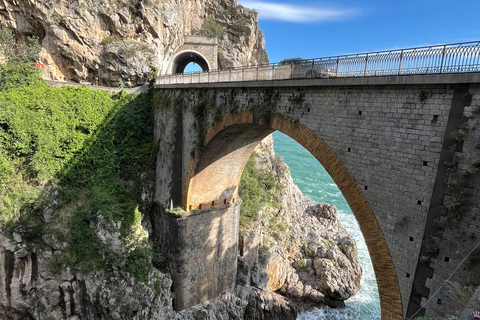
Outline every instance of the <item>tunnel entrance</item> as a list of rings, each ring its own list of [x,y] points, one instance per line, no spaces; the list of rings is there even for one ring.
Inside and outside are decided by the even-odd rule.
[[[184,73],[187,66],[193,63],[197,65],[203,72],[207,72],[213,69],[212,68],[207,58],[199,52],[191,50],[185,50],[180,52],[179,52],[173,57],[170,69],[170,74],[180,74]]]

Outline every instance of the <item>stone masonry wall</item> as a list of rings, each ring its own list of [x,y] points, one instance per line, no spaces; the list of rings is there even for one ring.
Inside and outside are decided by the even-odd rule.
[[[424,233],[429,213],[435,211],[432,199],[434,192],[444,181],[437,182],[437,173],[442,164],[441,157],[448,124],[454,96],[458,98],[459,94],[451,84],[404,84],[293,86],[274,85],[267,87],[237,84],[209,85],[205,88],[158,89],[167,96],[182,95],[183,116],[182,171],[183,181],[194,149],[198,146],[198,127],[209,128],[226,114],[240,114],[245,111],[252,113],[252,123],[269,123],[272,115],[283,117],[294,126],[298,123],[325,142],[352,175],[375,215],[389,248],[396,274],[390,281],[399,283],[404,315],[409,304],[421,249],[425,247]],[[194,125],[199,121],[191,110],[200,100],[206,107],[201,120],[208,122],[198,126]],[[303,144],[313,155],[319,147],[307,142]],[[343,177],[333,174],[332,178],[340,185]],[[362,231],[366,239],[372,236],[366,227]],[[384,290],[388,295],[388,283],[379,283]],[[356,211],[357,220],[363,220],[362,212]],[[415,286],[425,286],[425,281],[419,281]],[[376,268],[377,278],[383,269]],[[442,273],[434,266],[435,275]],[[379,252],[370,252],[373,258]],[[478,90],[472,85],[471,90]]]
[[[174,285],[174,306],[176,310],[181,310],[220,296],[225,290],[233,293],[236,281],[240,202],[224,206],[191,214],[183,218],[167,213],[162,213],[166,226],[165,230],[168,238],[168,251],[170,258],[170,264]]]
[[[464,109],[462,122],[466,134],[464,138],[457,142],[456,152],[450,151],[456,156],[457,164],[453,174],[447,180],[453,188],[461,188],[456,191],[467,192],[471,197],[462,205],[466,208],[458,222],[452,219],[452,212],[445,210],[453,204],[451,191],[447,190],[447,194],[443,200],[444,217],[437,223],[442,229],[434,238],[435,247],[439,250],[430,260],[429,265],[434,271],[432,277],[426,281],[426,286],[430,291],[430,296],[422,298],[422,306],[430,299],[426,308],[426,315],[431,319],[446,319],[453,315],[457,316],[467,302],[469,297],[480,283],[480,263],[478,259],[479,248],[467,257],[474,248],[479,245],[480,237],[480,173],[479,169],[480,158],[480,85],[472,84],[469,89]],[[470,172],[465,183],[453,185],[457,175],[463,175]],[[471,312],[467,318],[471,319]],[[459,132],[458,126],[455,131]]]

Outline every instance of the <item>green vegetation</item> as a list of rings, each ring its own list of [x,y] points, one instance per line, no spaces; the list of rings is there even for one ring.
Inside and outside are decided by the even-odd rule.
[[[219,39],[222,36],[223,32],[223,27],[212,19],[210,18],[203,23],[201,30],[202,35],[210,37],[214,37]]]
[[[119,42],[123,40],[123,38],[121,36],[117,35],[111,35],[113,36],[108,36],[103,39],[102,40],[100,43],[102,45],[106,45]]]
[[[40,75],[35,70],[34,63],[37,59],[40,48],[37,38],[30,38],[26,44],[17,44],[10,30],[4,28],[0,28],[0,91],[1,91],[20,86],[37,85],[41,83]],[[2,66],[2,60],[4,64]]]
[[[239,195],[242,200],[242,203],[240,215],[240,223],[242,227],[247,227],[259,219],[259,212],[263,206],[268,205],[274,207],[279,206],[275,202],[275,197],[281,187],[275,180],[272,172],[267,170],[260,170],[256,168],[256,159],[258,155],[254,152],[250,157],[244,169],[239,187]],[[271,222],[284,231],[283,226],[278,226],[276,220]]]
[[[0,170],[0,227],[5,233],[17,232],[29,243],[44,242],[46,234],[56,240],[67,243],[67,249],[51,265],[53,271],[58,271],[68,266],[80,270],[121,268],[135,276],[137,280],[146,282],[152,259],[159,265],[166,259],[160,252],[153,253],[148,243],[146,233],[141,226],[143,206],[141,195],[144,186],[154,180],[154,158],[156,152],[153,137],[152,111],[149,93],[140,95],[129,95],[123,92],[111,97],[105,92],[73,87],[51,88],[41,80],[27,56],[21,59],[7,59],[8,63],[0,67]],[[103,220],[110,231],[118,234],[125,251],[116,252],[98,239],[92,228]],[[48,216],[44,209],[55,202],[56,208]]]

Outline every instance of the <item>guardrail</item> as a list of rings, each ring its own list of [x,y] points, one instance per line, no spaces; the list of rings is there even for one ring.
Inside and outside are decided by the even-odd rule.
[[[294,64],[287,65],[279,63],[249,67],[244,67],[204,72],[171,75],[158,77],[156,83],[160,85],[221,82],[245,81],[278,80],[300,78],[362,77],[393,75],[429,74],[476,72],[480,71],[480,41],[423,47],[374,52],[304,60],[298,61]]]

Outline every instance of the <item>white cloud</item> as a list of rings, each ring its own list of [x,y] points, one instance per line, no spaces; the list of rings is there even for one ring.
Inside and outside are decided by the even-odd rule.
[[[289,4],[265,2],[252,0],[239,0],[238,3],[246,7],[254,9],[259,11],[259,18],[266,20],[276,20],[297,23],[306,23],[328,21],[334,21],[343,20],[357,13],[356,11],[351,9],[340,9],[324,7],[317,7],[301,6]]]

